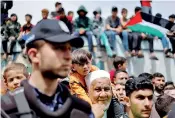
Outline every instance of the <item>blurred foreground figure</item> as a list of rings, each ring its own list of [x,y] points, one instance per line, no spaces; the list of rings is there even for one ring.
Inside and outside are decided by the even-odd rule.
[[[82,47],[84,43],[82,39],[78,37],[71,36],[67,27],[62,21],[52,20],[48,20],[46,19],[41,21],[32,29],[29,37],[26,42],[27,54],[32,66],[32,72],[29,80],[25,80],[21,83],[21,87],[16,90],[12,92],[7,93],[6,95],[1,97],[2,118],[9,118],[6,116],[10,116],[12,118],[77,118],[81,117],[86,118],[94,118],[93,114],[92,114],[90,105],[86,102],[82,100],[70,95],[69,90],[62,84],[58,82],[58,79],[62,79],[67,77],[71,67],[72,58],[71,57],[71,47],[78,47],[76,48]]]

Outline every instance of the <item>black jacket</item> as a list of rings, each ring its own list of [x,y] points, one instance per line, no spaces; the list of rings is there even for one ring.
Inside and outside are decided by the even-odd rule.
[[[60,20],[64,22],[68,28],[70,32],[71,33],[72,33],[72,29],[73,29],[72,23],[68,20],[66,16],[64,18],[60,18]]]
[[[124,107],[114,96],[111,101],[111,103],[108,110],[107,111],[107,118],[121,118],[121,116],[124,116],[122,118],[130,118],[128,116],[124,111]]]
[[[8,10],[12,8],[13,6],[13,1],[11,0],[7,0],[9,1],[5,0],[7,1],[4,0],[2,1],[1,2],[1,13],[4,14],[8,14]]]

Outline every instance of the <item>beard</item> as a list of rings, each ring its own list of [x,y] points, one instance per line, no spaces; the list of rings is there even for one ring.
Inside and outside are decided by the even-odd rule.
[[[59,74],[59,73],[52,70],[45,70],[41,71],[41,72],[44,78],[47,78],[52,80],[59,79],[57,78],[63,79],[67,77],[68,75],[69,74],[63,75],[64,74]]]
[[[155,90],[158,92],[161,92],[164,88],[164,86],[162,86],[158,85],[160,86],[155,86]]]

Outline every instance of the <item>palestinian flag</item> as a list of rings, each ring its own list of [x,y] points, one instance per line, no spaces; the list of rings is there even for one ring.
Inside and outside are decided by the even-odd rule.
[[[166,36],[166,34],[168,31],[168,29],[157,24],[156,25],[157,21],[156,23],[145,21],[143,18],[142,12],[138,12],[134,17],[132,17],[126,25],[125,27],[126,27],[134,32],[138,32],[143,33],[150,35],[156,36],[160,38],[163,38],[161,37]],[[147,19],[148,21],[148,18]]]
[[[155,16],[142,12],[141,13],[142,19],[150,23],[152,23],[167,29],[170,30],[173,26],[174,24],[175,26],[175,23],[171,22],[166,19]]]

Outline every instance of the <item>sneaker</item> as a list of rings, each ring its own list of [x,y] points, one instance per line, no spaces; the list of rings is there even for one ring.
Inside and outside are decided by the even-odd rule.
[[[144,58],[144,56],[142,52],[143,51],[138,51],[138,53],[137,57],[140,58]]]
[[[150,55],[150,59],[153,60],[158,60],[158,58],[154,55],[156,54],[152,53]]]
[[[127,50],[125,53],[126,58],[130,58],[131,56],[131,55]]]
[[[136,56],[136,51],[134,50],[132,50],[131,55],[132,57]]]
[[[160,60],[155,56],[150,56],[150,59],[153,60]]]

